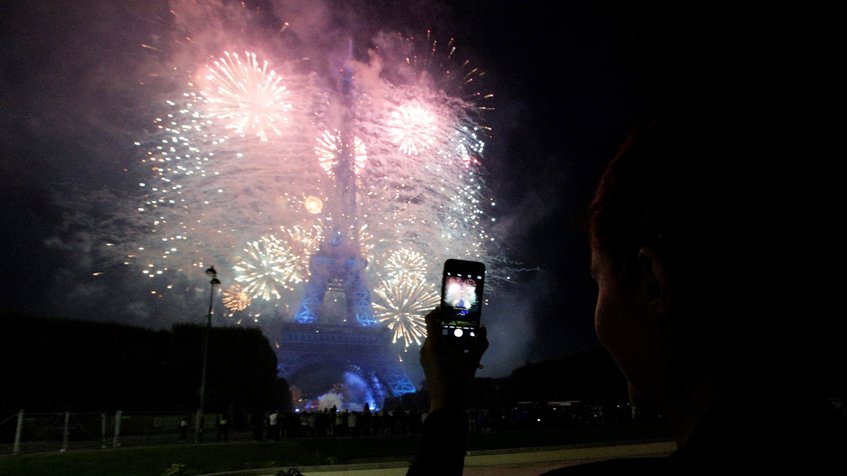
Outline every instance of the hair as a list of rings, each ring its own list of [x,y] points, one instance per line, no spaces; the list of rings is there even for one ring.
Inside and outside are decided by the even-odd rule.
[[[740,374],[769,368],[782,373],[792,369],[805,372],[818,354],[813,352],[820,327],[801,317],[810,313],[821,323],[820,295],[814,291],[823,275],[820,260],[809,251],[829,242],[830,224],[839,215],[820,191],[826,189],[802,128],[749,96],[702,96],[670,103],[629,136],[604,171],[589,208],[589,236],[593,249],[606,255],[619,279],[627,279],[642,247],[650,248],[660,257],[674,284],[674,305],[685,318],[673,322],[680,347],[680,371],[688,375],[698,367],[717,365],[734,369]]]
[[[640,247],[648,246],[667,256],[678,272],[684,273],[699,261],[707,260],[689,279],[706,278],[710,271],[720,272],[716,261],[733,260],[738,244],[752,239],[758,246],[753,250],[743,250],[746,255],[775,243],[770,228],[761,229],[762,220],[774,218],[766,216],[777,204],[779,191],[773,189],[780,166],[779,147],[774,144],[771,135],[754,119],[741,119],[738,113],[723,108],[725,118],[710,105],[694,102],[688,104],[675,104],[652,117],[650,121],[634,130],[605,169],[590,207],[590,231],[592,242],[605,252],[616,266],[630,265]]]

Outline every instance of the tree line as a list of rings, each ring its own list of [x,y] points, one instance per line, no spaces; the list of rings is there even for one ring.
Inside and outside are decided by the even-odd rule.
[[[175,324],[170,330],[154,330],[122,324],[6,314],[0,317],[0,355],[4,390],[0,394],[0,411],[54,411],[67,408],[77,411],[194,411],[199,403],[204,325]],[[288,383],[277,377],[277,358],[268,340],[258,328],[212,327],[209,341],[205,408],[207,412],[247,413],[292,410]],[[610,356],[601,348],[561,358],[526,364],[503,378],[476,378],[471,405],[480,408],[506,407],[520,401],[578,400],[613,403],[627,402],[626,383]],[[427,409],[428,401],[425,382],[423,388],[416,393],[385,399],[384,408]]]
[[[123,324],[28,316],[16,314],[2,314],[0,318],[0,364],[3,390],[0,394],[0,411],[53,411],[70,408],[75,411],[189,411],[198,408],[205,326],[183,324],[175,325],[169,330],[152,330]],[[209,337],[205,401],[206,411],[261,411],[273,408],[285,409],[291,404],[287,383],[277,377],[277,358],[266,337],[257,328],[212,328]]]

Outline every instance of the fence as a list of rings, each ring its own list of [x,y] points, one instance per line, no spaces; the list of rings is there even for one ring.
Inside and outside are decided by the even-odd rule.
[[[32,413],[21,410],[14,413],[0,413],[0,454],[17,454],[44,451],[67,451],[71,449],[104,449],[125,446],[136,446],[177,443],[181,441],[203,441],[203,430],[215,437],[214,433],[208,431],[208,424],[217,420],[217,414],[206,414],[201,423],[201,434],[194,433],[195,424],[194,415],[167,413],[125,413],[120,410],[112,413],[82,412],[70,412]],[[180,432],[180,421],[187,419],[187,430],[184,434]],[[239,432],[235,431],[229,434],[230,439],[239,439]]]

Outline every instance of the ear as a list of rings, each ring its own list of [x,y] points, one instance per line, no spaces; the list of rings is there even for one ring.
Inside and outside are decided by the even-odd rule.
[[[641,291],[649,310],[651,311],[658,321],[662,321],[669,315],[672,302],[672,283],[663,258],[650,247],[642,247],[638,253],[638,258],[641,280]]]

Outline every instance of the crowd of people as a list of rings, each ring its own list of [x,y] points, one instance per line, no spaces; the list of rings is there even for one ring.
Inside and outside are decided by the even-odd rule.
[[[366,404],[361,410],[339,409],[334,407],[311,411],[287,412],[272,411],[268,413],[256,413],[250,416],[249,424],[252,430],[252,440],[278,440],[287,438],[310,437],[357,436],[389,436],[419,434],[428,412],[415,409],[417,408],[373,411]]]
[[[308,437],[373,437],[419,435],[429,412],[414,407],[372,411],[367,405],[362,410],[338,409],[334,407],[311,411],[257,412],[237,421],[233,429],[238,434],[249,433],[253,441],[276,441],[284,439]],[[504,408],[469,408],[465,410],[464,421],[468,432],[485,432],[535,429],[568,428],[591,425],[645,423],[655,422],[659,415],[643,415],[636,418],[636,410],[626,403],[608,405],[576,401],[557,405],[542,403],[521,402]],[[227,414],[223,413],[215,417],[216,442],[227,442],[233,422]],[[178,427],[179,439],[183,441],[188,439],[190,418],[186,417],[181,420]]]

